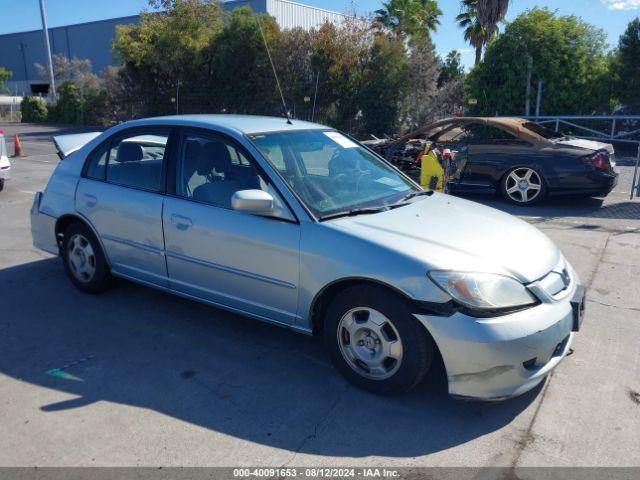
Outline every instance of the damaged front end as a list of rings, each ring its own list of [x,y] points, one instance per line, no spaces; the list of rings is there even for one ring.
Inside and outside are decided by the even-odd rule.
[[[584,310],[584,289],[580,284],[577,275],[567,264],[572,280],[562,289],[547,280],[554,272],[528,286],[542,300],[534,307],[490,318],[477,318],[460,311],[448,316],[421,314],[414,315],[428,330],[439,348],[447,373],[449,393],[453,396],[466,399],[501,400],[523,394],[537,386],[561,361],[569,353],[574,333],[579,329]]]

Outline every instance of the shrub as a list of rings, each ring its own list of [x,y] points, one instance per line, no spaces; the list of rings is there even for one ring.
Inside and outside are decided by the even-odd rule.
[[[64,81],[58,90],[58,100],[56,104],[49,109],[49,113],[48,120],[55,123],[70,124],[81,123],[82,119],[82,103],[78,89],[75,84],[69,81]]]
[[[47,120],[48,116],[48,110],[45,102],[42,98],[30,96],[32,97],[25,97],[21,103],[21,108],[22,122],[28,123],[33,122],[43,122]]]

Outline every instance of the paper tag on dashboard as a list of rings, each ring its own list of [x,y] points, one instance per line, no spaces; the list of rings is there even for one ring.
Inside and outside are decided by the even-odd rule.
[[[326,132],[323,132],[325,135],[337,143],[341,146],[345,148],[356,148],[358,145],[340,133],[335,131],[330,131]]]

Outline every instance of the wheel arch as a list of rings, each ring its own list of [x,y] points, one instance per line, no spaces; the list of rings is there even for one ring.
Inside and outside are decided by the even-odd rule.
[[[64,214],[57,219],[55,226],[55,238],[59,249],[61,248],[65,230],[73,223],[80,223],[89,228],[97,240],[103,253],[108,265],[110,266],[109,258],[102,242],[102,240],[94,226],[84,217],[76,213],[70,213],[68,214]]]
[[[348,277],[336,280],[324,286],[315,296],[311,304],[309,312],[309,316],[311,328],[314,335],[322,335],[324,328],[324,319],[328,306],[333,298],[344,289],[357,285],[369,285],[383,288],[393,293],[408,303],[412,304],[416,301],[404,292],[384,282],[378,280],[365,277]]]

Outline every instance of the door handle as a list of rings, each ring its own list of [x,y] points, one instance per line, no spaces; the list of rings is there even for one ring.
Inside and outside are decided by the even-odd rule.
[[[98,200],[96,196],[89,194],[84,194],[83,196],[85,203],[86,207],[94,207],[98,202]]]
[[[192,220],[189,218],[181,215],[173,214],[172,214],[170,218],[171,219],[171,223],[175,225],[179,230],[185,230],[192,226],[193,224]]]

